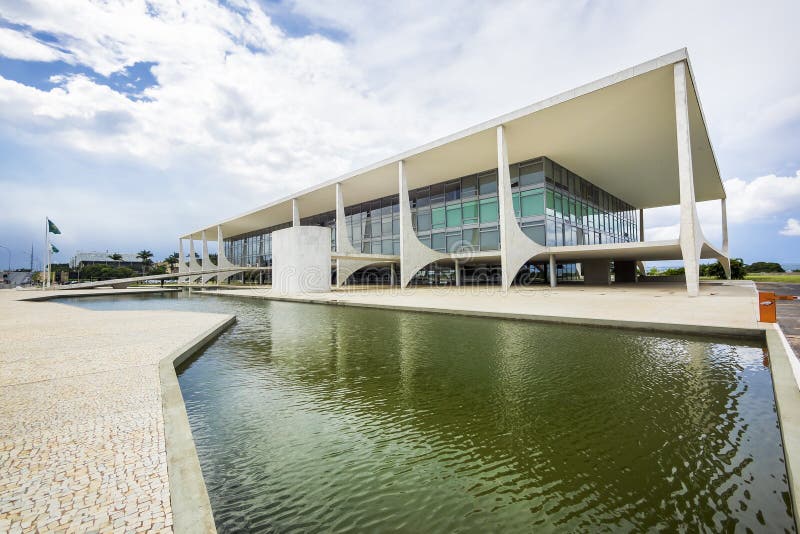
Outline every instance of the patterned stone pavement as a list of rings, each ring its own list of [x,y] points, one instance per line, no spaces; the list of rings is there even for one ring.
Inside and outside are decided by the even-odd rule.
[[[163,311],[133,312],[102,312],[85,310],[55,302],[21,302],[30,292],[0,291],[0,532],[172,532],[172,518],[158,365],[158,361],[219,323],[219,315]]]

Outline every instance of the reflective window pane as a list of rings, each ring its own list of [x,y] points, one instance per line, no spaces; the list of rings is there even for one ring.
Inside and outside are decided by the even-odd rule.
[[[480,223],[495,222],[499,220],[498,203],[497,198],[490,198],[480,200]]]
[[[462,211],[463,223],[465,224],[478,223],[478,205],[477,201],[472,201],[464,202],[462,205]]]
[[[499,230],[484,230],[480,232],[480,248],[483,252],[483,250],[499,250]]]
[[[432,228],[444,228],[446,224],[445,207],[437,207],[432,210]]]
[[[462,225],[462,220],[461,216],[462,208],[460,204],[456,204],[447,206],[446,211],[446,223],[448,228],[458,227]]]
[[[523,217],[544,215],[545,212],[544,207],[544,192],[540,189],[534,190],[524,191],[521,196],[521,212]]]
[[[495,194],[497,193],[497,177],[495,173],[487,175],[480,176],[479,181],[479,187],[480,195]]]
[[[461,179],[461,198],[469,198],[473,197],[477,195],[477,176],[468,176]]]
[[[525,165],[519,167],[519,181],[520,187],[543,184],[545,180],[544,165],[542,161]]]
[[[446,241],[445,234],[442,232],[438,233],[435,233],[431,235],[432,243],[432,249],[444,252],[446,245]]]

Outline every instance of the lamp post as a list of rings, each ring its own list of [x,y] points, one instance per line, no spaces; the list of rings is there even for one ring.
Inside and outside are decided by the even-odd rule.
[[[8,254],[8,271],[11,272],[11,249],[3,245],[0,245],[0,248],[2,248],[6,250]]]

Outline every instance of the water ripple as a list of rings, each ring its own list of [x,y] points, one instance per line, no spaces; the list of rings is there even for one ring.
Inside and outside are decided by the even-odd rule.
[[[239,322],[181,370],[179,378],[219,532],[529,531],[794,531],[790,499],[769,371],[761,347],[723,340],[642,334],[607,329],[536,325],[519,322],[195,296],[190,298],[94,299],[79,304],[102,309],[169,308],[235,313]]]

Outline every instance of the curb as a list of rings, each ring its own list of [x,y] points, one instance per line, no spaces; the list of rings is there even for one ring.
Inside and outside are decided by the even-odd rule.
[[[764,329],[705,325],[695,325],[675,323],[658,323],[638,321],[543,315],[477,310],[413,306],[409,305],[364,303],[334,299],[328,300],[315,298],[292,297],[272,295],[241,295],[215,292],[193,291],[193,294],[238,298],[259,299],[312,304],[321,304],[416,312],[445,314],[450,315],[493,318],[536,322],[546,324],[562,324],[595,327],[610,327],[649,332],[720,336],[764,340]]]
[[[772,328],[766,329],[766,343],[769,357],[776,407],[783,445],[786,467],[794,517],[797,525],[798,512],[800,512],[800,456],[800,391],[793,370],[791,358],[795,358],[792,352],[787,352],[783,337],[779,328],[776,323]]]
[[[177,534],[216,533],[212,509],[204,481],[175,369],[194,354],[223,332],[236,321],[235,316],[227,315],[211,329],[201,334],[179,349],[159,361],[158,369],[161,388],[171,507],[173,516],[173,531]]]

